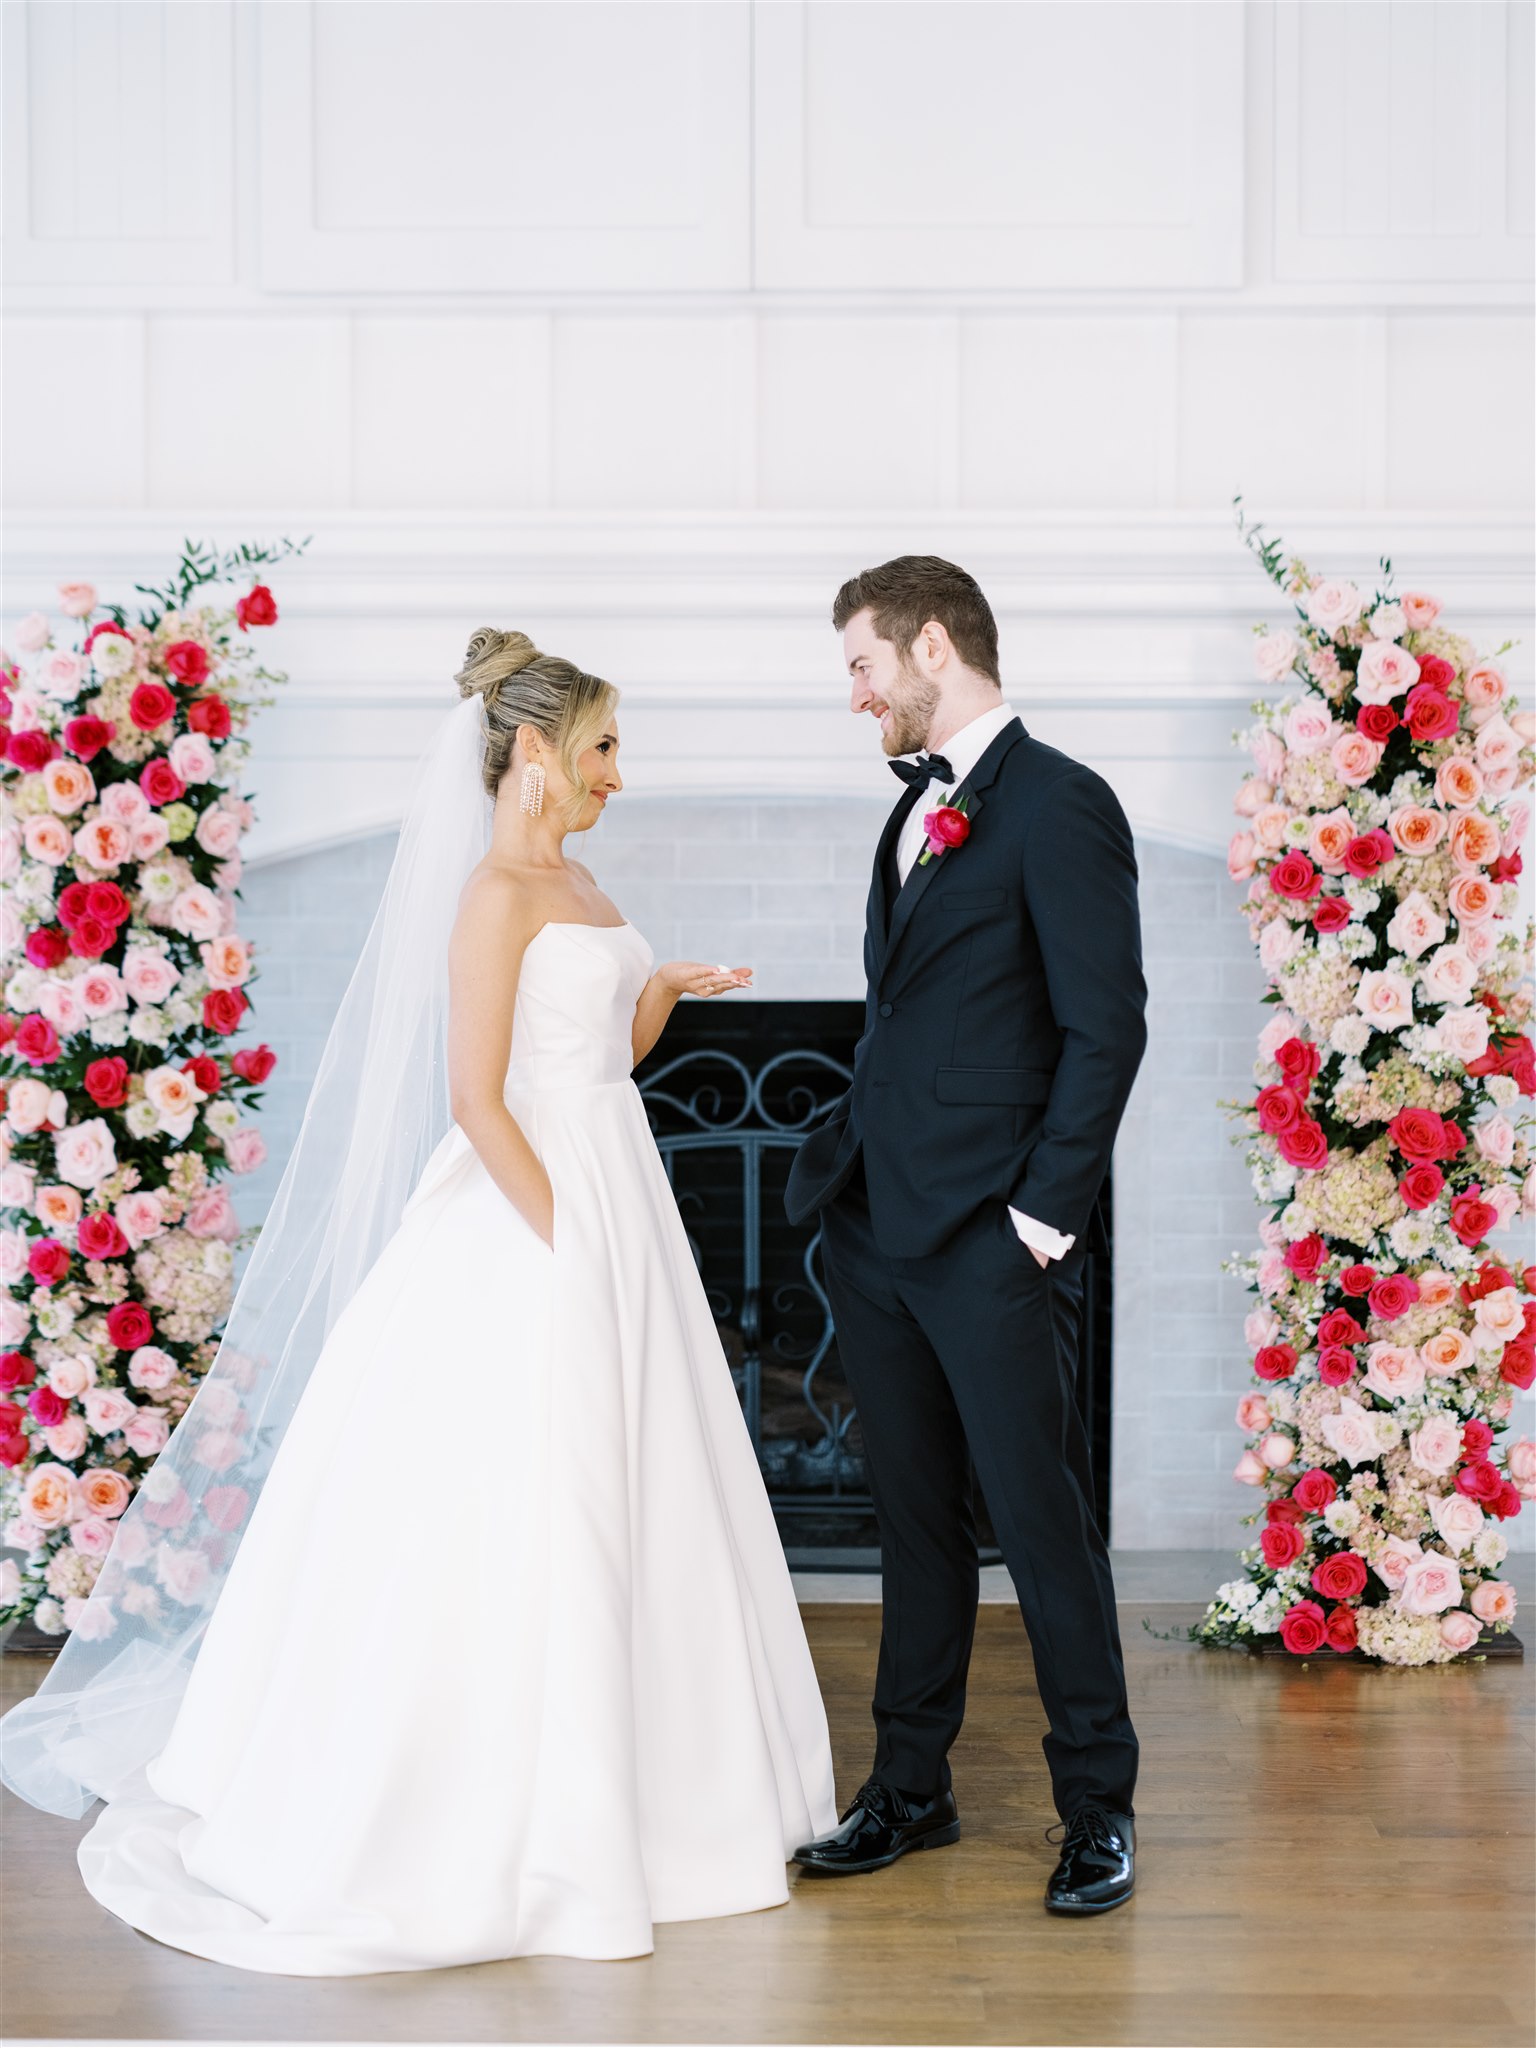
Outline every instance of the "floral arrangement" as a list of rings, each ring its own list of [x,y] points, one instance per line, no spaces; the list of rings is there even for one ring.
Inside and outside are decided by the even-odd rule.
[[[1259,1536],[1192,1633],[1209,1644],[1273,1637],[1300,1657],[1329,1649],[1403,1666],[1448,1661],[1510,1627],[1516,1599],[1498,1572],[1509,1546],[1504,1526],[1536,1492],[1536,1444],[1523,1438],[1502,1446],[1516,1396],[1536,1374],[1536,1266],[1503,1263],[1488,1236],[1536,1209],[1529,1100],[1536,1093],[1530,931],[1519,923],[1520,842],[1530,810],[1515,794],[1533,775],[1533,718],[1517,711],[1502,668],[1440,622],[1441,601],[1419,592],[1392,596],[1390,561],[1371,597],[1346,580],[1318,577],[1240,521],[1245,542],[1297,607],[1295,628],[1257,629],[1257,672],[1283,694],[1255,704],[1257,723],[1243,735],[1255,770],[1238,791],[1228,870],[1247,887],[1244,910],[1270,984],[1251,1101],[1235,1105],[1263,1218],[1258,1252],[1229,1262],[1257,1296],[1245,1327],[1258,1386],[1239,1400],[1236,1420],[1249,1439],[1234,1476],[1265,1493]]]
[[[209,1367],[231,1295],[240,1226],[222,1179],[260,1165],[265,1144],[249,1117],[275,1061],[266,1045],[230,1048],[248,1013],[253,949],[236,931],[241,842],[254,813],[238,791],[252,713],[283,678],[261,667],[250,635],[278,619],[271,589],[251,579],[256,567],[304,544],[220,553],[189,543],[167,587],[134,586],[147,601],[133,619],[82,581],[59,585],[58,620],[32,613],[0,664],[0,1262],[0,1543],[26,1557],[0,1560],[0,1620],[29,1616],[41,1632],[60,1635],[78,1622],[122,1515]]]

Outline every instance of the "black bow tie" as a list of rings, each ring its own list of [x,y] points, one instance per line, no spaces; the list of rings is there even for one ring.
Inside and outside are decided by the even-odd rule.
[[[913,761],[892,757],[888,764],[892,770],[905,784],[922,789],[931,781],[937,780],[946,785],[954,783],[957,779],[949,761],[940,753],[922,753]]]

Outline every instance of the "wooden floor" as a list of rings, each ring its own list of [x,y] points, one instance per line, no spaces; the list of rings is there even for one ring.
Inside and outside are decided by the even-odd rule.
[[[965,1833],[960,1843],[861,1879],[798,1882],[788,1906],[746,1917],[658,1928],[655,1956],[622,1964],[537,1960],[337,1981],[266,1977],[210,1964],[155,1944],[96,1907],[80,1884],[72,1852],[83,1829],[6,1800],[4,2026],[7,2037],[333,2041],[864,2042],[1321,2045],[1528,2048],[1532,2005],[1533,1735],[1531,1666],[1506,1663],[1399,1673],[1341,1664],[1303,1668],[1155,1640],[1140,1625],[1193,1620],[1194,1608],[1121,1609],[1142,1753],[1139,1895],[1122,1911],[1080,1924],[1047,1917],[1039,1898],[1052,1858],[1037,1706],[1017,1615],[997,1606],[981,1611],[968,1724],[953,1761]],[[843,1795],[856,1789],[869,1753],[867,1702],[879,1622],[872,1607],[808,1607],[807,1624],[827,1695]],[[8,1698],[30,1691],[40,1667],[16,1657],[0,1660]]]

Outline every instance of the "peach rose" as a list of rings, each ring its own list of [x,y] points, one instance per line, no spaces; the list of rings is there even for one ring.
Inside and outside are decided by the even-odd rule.
[[[131,1498],[131,1490],[125,1477],[113,1469],[90,1467],[81,1475],[78,1483],[81,1497],[89,1514],[108,1520],[114,1519],[123,1513]]]
[[[194,884],[178,893],[171,906],[170,921],[176,930],[196,940],[210,940],[220,935],[222,915],[218,899],[211,891],[199,884]]]
[[[1517,1604],[1514,1588],[1505,1582],[1487,1580],[1478,1585],[1472,1593],[1469,1604],[1477,1618],[1488,1625],[1513,1622]]]
[[[1494,663],[1484,662],[1475,666],[1467,672],[1463,682],[1463,694],[1468,706],[1480,708],[1497,705],[1504,699],[1507,689],[1507,682],[1503,671]]]
[[[1370,781],[1379,765],[1385,748],[1358,731],[1351,730],[1346,732],[1334,742],[1331,752],[1331,760],[1336,774],[1348,787],[1359,787]]]
[[[1461,925],[1472,925],[1481,923],[1496,913],[1499,898],[1496,888],[1480,873],[1464,873],[1455,878],[1448,891],[1448,903],[1452,914]]]
[[[1246,1485],[1257,1486],[1263,1484],[1269,1475],[1267,1469],[1252,1449],[1245,1449],[1233,1469],[1233,1478]]]
[[[1399,601],[1408,630],[1421,631],[1427,629],[1438,615],[1443,603],[1436,597],[1421,593],[1404,593]]]
[[[1248,777],[1241,784],[1234,800],[1234,812],[1241,817],[1251,817],[1260,807],[1274,799],[1274,789],[1270,783],[1258,777]]]
[[[68,815],[78,810],[96,795],[96,787],[93,776],[84,764],[66,757],[60,757],[48,763],[41,772],[45,791],[51,810],[61,815]]]
[[[1443,1614],[1439,1624],[1439,1632],[1442,1643],[1454,1652],[1460,1654],[1472,1648],[1477,1641],[1481,1633],[1477,1620],[1463,1609],[1457,1608]]]
[[[1361,1383],[1369,1390],[1391,1400],[1412,1400],[1424,1390],[1425,1364],[1414,1348],[1379,1342],[1369,1346],[1368,1366]]]
[[[1294,1439],[1281,1431],[1273,1431],[1265,1435],[1257,1446],[1257,1453],[1262,1463],[1271,1471],[1284,1470],[1295,1458],[1296,1446]]]
[[[35,1201],[36,1213],[48,1231],[55,1232],[70,1228],[78,1221],[83,1209],[83,1201],[80,1193],[76,1188],[50,1184],[37,1190]]]
[[[79,858],[90,866],[102,872],[110,872],[121,866],[132,855],[132,838],[126,827],[110,817],[99,816],[81,827],[74,836],[74,849]]]
[[[1441,1411],[1430,1415],[1419,1429],[1409,1435],[1408,1444],[1410,1460],[1419,1469],[1435,1476],[1443,1476],[1459,1463],[1462,1447],[1460,1425],[1454,1418]]]
[[[1236,1413],[1237,1426],[1249,1435],[1257,1434],[1268,1429],[1273,1419],[1269,1405],[1261,1394],[1246,1394],[1240,1398]]]
[[[231,988],[241,986],[250,976],[251,964],[248,943],[236,937],[230,936],[203,943],[199,949],[210,986],[217,988]]]
[[[73,843],[68,829],[52,813],[29,816],[23,826],[23,841],[27,854],[35,860],[57,868],[70,858]]]
[[[1328,813],[1318,815],[1313,821],[1309,835],[1308,850],[1316,865],[1328,873],[1337,874],[1344,872],[1344,856],[1350,844],[1357,835],[1356,827],[1347,810],[1340,807]]]
[[[1230,878],[1237,881],[1249,879],[1255,872],[1256,840],[1251,832],[1239,832],[1234,834],[1229,844],[1227,856],[1227,867]]]
[[[1435,1614],[1461,1603],[1462,1593],[1460,1570],[1454,1560],[1437,1551],[1429,1551],[1410,1561],[1399,1594],[1399,1604],[1405,1613],[1417,1615]]]
[[[1435,1377],[1448,1377],[1464,1370],[1474,1362],[1474,1349],[1467,1335],[1459,1329],[1449,1326],[1431,1336],[1419,1347],[1422,1360],[1427,1371]]]
[[[1388,817],[1388,829],[1395,843],[1406,853],[1421,856],[1430,852],[1438,845],[1446,830],[1446,821],[1443,814],[1406,803]]]
[[[1276,851],[1284,844],[1286,828],[1292,815],[1283,805],[1267,804],[1255,813],[1253,820],[1254,835],[1259,845],[1269,851]]]
[[[1435,789],[1438,800],[1449,808],[1468,809],[1477,803],[1484,790],[1484,777],[1476,762],[1455,754],[1442,762],[1436,774]]]
[[[1498,859],[1501,849],[1501,835],[1496,824],[1480,812],[1468,811],[1458,816],[1451,830],[1450,845],[1451,856],[1458,866],[1468,869],[1488,866]]]
[[[67,1463],[76,1459],[85,1451],[88,1441],[88,1431],[84,1419],[78,1415],[70,1415],[42,1432],[44,1442],[52,1456]]]
[[[1494,1290],[1480,1298],[1474,1309],[1474,1322],[1489,1335],[1499,1348],[1521,1334],[1525,1325],[1518,1291],[1511,1286]]]
[[[190,1075],[170,1066],[163,1066],[152,1070],[144,1076],[144,1095],[157,1113],[161,1130],[178,1139],[185,1139],[192,1129],[198,1106],[206,1097]]]
[[[21,1509],[27,1519],[46,1530],[64,1527],[75,1507],[75,1483],[73,1474],[62,1467],[51,1463],[39,1463],[26,1478],[21,1489]]]

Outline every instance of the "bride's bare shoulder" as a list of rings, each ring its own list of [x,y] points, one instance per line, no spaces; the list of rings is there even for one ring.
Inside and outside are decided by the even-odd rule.
[[[499,864],[483,861],[469,874],[460,893],[455,929],[456,935],[473,939],[494,935],[503,941],[530,938],[544,917],[535,890],[524,877]]]

